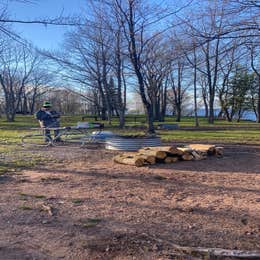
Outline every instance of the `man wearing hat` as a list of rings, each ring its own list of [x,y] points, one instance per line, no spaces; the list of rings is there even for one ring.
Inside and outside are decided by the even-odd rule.
[[[35,116],[39,121],[41,127],[44,128],[53,128],[60,127],[59,119],[60,117],[60,113],[56,112],[57,111],[51,109],[51,104],[49,101],[45,101],[43,104],[42,108],[38,111],[36,112]],[[51,137],[50,131],[49,129],[45,129],[44,131],[44,135],[47,137],[46,140],[47,141],[52,138]],[[55,137],[58,136],[59,132],[59,130],[54,130],[54,135]],[[54,141],[62,141],[60,140],[62,139],[58,138]]]

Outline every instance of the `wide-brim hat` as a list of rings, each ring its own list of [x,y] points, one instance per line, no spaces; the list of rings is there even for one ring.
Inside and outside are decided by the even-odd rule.
[[[46,101],[43,103],[43,107],[51,107],[52,106],[50,102],[48,101]]]

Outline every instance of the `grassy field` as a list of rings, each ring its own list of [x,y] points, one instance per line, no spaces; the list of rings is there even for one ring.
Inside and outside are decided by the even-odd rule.
[[[184,119],[177,124],[181,127],[177,130],[158,130],[156,134],[160,135],[163,141],[182,142],[190,141],[216,143],[237,143],[260,144],[260,124],[248,121],[234,122],[227,122],[223,120],[216,120],[214,125],[208,125],[206,118],[200,118],[200,128],[194,128],[194,118],[182,118]],[[9,170],[33,166],[37,164],[45,162],[51,158],[44,158],[38,153],[27,151],[21,145],[21,137],[30,131],[30,128],[34,127],[38,127],[38,123],[33,116],[22,116],[18,115],[15,122],[8,122],[3,118],[0,119],[0,174]],[[107,130],[122,134],[145,134],[145,119],[143,115],[133,116],[128,115],[126,118],[126,129],[118,129],[118,119],[114,118],[109,126],[107,122],[103,122]],[[81,116],[63,116],[61,122],[61,126],[72,126],[77,124],[77,122],[81,121]],[[165,123],[176,123],[174,117],[167,117]],[[93,118],[86,118],[85,121],[93,121]],[[155,122],[155,126],[161,123]]]

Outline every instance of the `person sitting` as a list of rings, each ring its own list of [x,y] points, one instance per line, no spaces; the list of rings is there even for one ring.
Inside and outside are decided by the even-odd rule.
[[[60,114],[54,110],[51,109],[52,107],[51,103],[49,101],[45,101],[43,104],[43,105],[39,111],[37,111],[35,115],[36,119],[38,119],[41,128],[47,128],[47,129],[44,129],[44,131],[45,141],[49,142],[52,138],[51,137],[50,129],[48,129],[49,128],[56,128],[60,127],[60,121],[59,123]],[[54,131],[54,137],[56,142],[58,142],[62,140],[58,137],[59,135],[59,131],[60,130],[56,129]]]

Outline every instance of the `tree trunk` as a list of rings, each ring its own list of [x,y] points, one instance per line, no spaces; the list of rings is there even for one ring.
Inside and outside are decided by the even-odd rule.
[[[14,122],[16,113],[15,106],[16,108],[15,103],[15,99],[13,95],[13,93],[8,94],[8,92],[5,96],[5,111],[6,117],[8,122]]]
[[[148,104],[145,108],[146,108],[146,112],[148,125],[148,131],[147,129],[148,134],[154,134],[155,132],[154,126],[153,121],[154,123],[153,115],[153,111],[151,107],[152,106]]]
[[[125,124],[125,115],[123,111],[120,111],[119,114],[119,126],[120,128],[124,128]]]
[[[225,116],[228,122],[232,122],[232,118],[229,112],[228,108],[225,108],[224,110]]]
[[[101,111],[101,120],[104,120],[102,121],[107,120],[106,109],[103,105]]]
[[[182,111],[181,107],[182,105],[182,84],[181,86],[182,78],[182,74],[183,66],[179,61],[178,63],[178,83],[177,90],[178,88],[177,93],[177,102],[176,111],[177,109],[176,121],[179,122],[181,121]]]
[[[140,57],[137,53],[136,42],[135,34],[136,35],[134,23],[133,4],[133,2],[129,2],[129,22],[128,20],[129,31],[130,43],[129,48],[131,61],[133,65],[135,73],[137,77],[139,87],[139,91],[141,96],[142,101],[144,105],[148,122],[148,128],[147,130],[149,134],[151,134],[155,133],[155,131],[153,123],[153,110],[152,105],[148,102],[145,91],[144,79],[142,74],[141,71],[141,62],[139,58]]]
[[[260,75],[258,75],[258,94],[257,109],[257,117],[256,122],[259,123],[260,123]]]
[[[209,108],[209,112],[208,123],[210,124],[214,124],[214,98],[212,97],[210,97]]]
[[[107,112],[107,117],[109,124],[110,125],[111,125],[112,111],[111,99],[110,94],[110,87],[107,80],[107,63],[105,55],[103,50],[102,57],[102,81],[104,92],[104,99]]]
[[[180,122],[181,120],[181,108],[179,104],[178,105],[177,107],[176,105],[176,122]]]
[[[197,109],[197,62],[195,48],[194,51],[194,109],[195,123],[195,127],[199,127],[199,123]]]
[[[160,121],[160,97],[157,97],[155,100],[154,112],[155,116],[154,119],[158,121]]]
[[[165,87],[163,89],[162,87],[161,96],[161,105],[160,118],[160,122],[164,122],[165,120],[166,111],[167,105],[167,83],[165,83]]]

